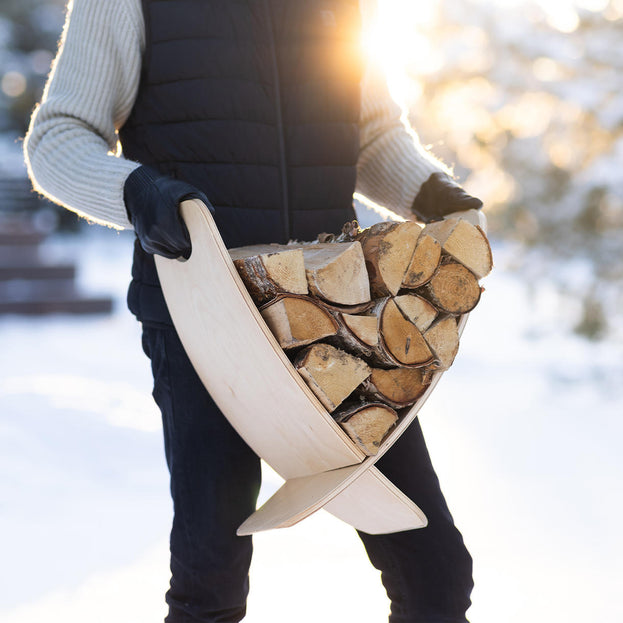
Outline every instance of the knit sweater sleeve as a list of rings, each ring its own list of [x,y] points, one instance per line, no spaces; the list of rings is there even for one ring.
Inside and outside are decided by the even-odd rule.
[[[410,210],[414,200],[422,185],[433,173],[441,171],[451,174],[448,169],[422,146],[416,133],[402,118],[402,111],[390,96],[385,79],[382,75],[369,72],[363,81],[362,110],[360,121],[360,151],[357,166],[357,192],[381,206],[406,219],[414,219],[414,213]]]
[[[363,78],[360,123],[360,151],[357,166],[357,192],[381,206],[406,219],[413,219],[412,204],[423,183],[434,173],[440,171],[451,174],[448,168],[423,147],[416,132],[409,125],[401,108],[391,97],[385,76],[378,66],[369,61]],[[376,0],[360,0],[364,28],[369,28],[376,13]]]
[[[123,187],[127,176],[139,165],[123,158],[119,153],[117,132],[130,114],[138,89],[144,37],[143,19],[139,0],[74,0],[68,13],[60,48],[45,88],[41,103],[34,112],[24,144],[25,159],[34,188],[50,199],[92,221],[118,228],[130,228],[123,199]]]

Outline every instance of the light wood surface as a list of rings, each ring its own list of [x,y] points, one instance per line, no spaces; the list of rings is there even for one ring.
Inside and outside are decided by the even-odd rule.
[[[183,345],[197,373],[219,407],[246,442],[285,479],[313,474],[361,462],[365,456],[351,441],[320,403],[294,369],[267,326],[249,295],[232,262],[210,214],[199,200],[182,202],[181,211],[191,237],[192,255],[186,262],[156,256],[156,263],[166,302]]]
[[[372,534],[397,532],[425,527],[427,523],[427,519],[423,512],[373,465],[367,469],[324,506],[324,509],[361,531]]]
[[[156,255],[156,264],[168,307],[183,345],[201,380],[230,422],[252,449],[286,480],[282,488],[248,519],[239,529],[240,535],[292,525],[323,507],[350,524],[366,532],[381,533],[422,527],[427,522],[421,510],[378,471],[373,465],[391,446],[411,423],[439,380],[441,372],[435,374],[427,390],[402,417],[374,456],[368,457],[353,443],[309,389],[274,338],[245,288],[224,245],[211,215],[199,200],[182,202],[181,212],[190,233],[193,251],[188,261],[169,260]],[[461,332],[466,320],[465,315],[458,324]]]
[[[303,518],[308,516],[323,506],[327,500],[335,496],[351,483],[353,475],[361,468],[358,464],[305,477],[287,480],[279,490],[261,507],[244,522],[237,531],[238,535],[246,535],[269,529],[287,527],[295,524]]]

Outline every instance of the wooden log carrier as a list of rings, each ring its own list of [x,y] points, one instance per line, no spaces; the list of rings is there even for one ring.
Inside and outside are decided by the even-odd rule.
[[[293,297],[280,299],[260,312],[245,286],[207,208],[197,199],[182,202],[181,213],[191,237],[192,255],[185,261],[154,257],[168,307],[181,340],[198,375],[226,417],[251,448],[286,480],[283,486],[239,527],[238,534],[244,535],[268,529],[291,526],[322,507],[358,529],[373,534],[401,531],[426,526],[426,518],[419,508],[382,475],[374,465],[409,426],[456,354],[453,346],[416,355],[423,360],[436,360],[438,369],[429,372],[425,384],[417,368],[398,373],[351,363],[352,383],[361,383],[360,377],[370,375],[366,388],[368,403],[344,404],[335,411],[336,419],[326,408],[338,408],[339,394],[317,398],[282,348],[303,346],[308,340],[305,325],[297,326],[294,317],[296,308],[307,310],[328,336],[337,335],[347,324],[355,329],[362,344],[374,341],[375,313],[382,321],[384,307],[377,305],[371,316],[357,316],[337,311],[318,312],[304,295],[304,283],[299,279],[293,288],[273,278],[275,293],[297,290]],[[414,293],[386,299],[392,303],[386,312],[389,319],[411,317],[413,339],[429,332],[438,343],[446,344],[441,334],[460,335],[468,315],[434,322],[429,304]],[[381,413],[382,419],[371,427],[387,426],[389,431],[370,455],[368,415]],[[308,350],[300,360],[310,376],[318,374],[322,353],[315,347],[304,346]],[[377,285],[375,290],[384,296],[397,294],[411,257],[406,258],[401,274],[387,279],[391,286]],[[387,394],[399,410],[406,396],[417,397],[415,403],[393,415],[391,407],[377,403],[378,396]],[[254,270],[280,272],[271,265],[270,248],[262,261],[246,262]],[[266,323],[281,327],[279,342]],[[428,240],[426,255],[436,255],[435,243]],[[350,424],[354,437],[350,437],[337,420]],[[422,285],[420,276],[410,280],[415,287]],[[387,271],[379,260],[379,274],[387,276]],[[300,254],[292,254],[295,263],[300,264]],[[387,227],[382,233],[398,235]],[[441,247],[445,236],[439,235]]]

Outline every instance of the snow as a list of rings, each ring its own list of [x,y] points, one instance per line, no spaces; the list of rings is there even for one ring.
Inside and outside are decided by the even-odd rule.
[[[446,374],[419,417],[447,499],[475,561],[475,587],[469,618],[475,623],[623,621],[619,591],[623,581],[623,543],[620,527],[623,462],[620,452],[623,360],[619,343],[592,344],[569,334],[563,301],[544,290],[534,299],[525,284],[507,268],[513,260],[513,249],[495,244],[496,270],[485,281],[486,292],[469,320],[455,365]],[[158,413],[152,402],[149,365],[140,348],[140,328],[123,305],[131,254],[131,236],[91,226],[81,237],[59,237],[48,249],[50,255],[78,257],[82,288],[113,295],[117,304],[111,316],[30,319],[0,316],[0,504],[3,564],[0,571],[0,619],[5,623],[144,623],[161,620],[165,613],[163,597],[168,581],[167,541],[171,512]],[[387,619],[388,603],[378,578],[352,528],[322,511],[292,528],[256,535],[248,623],[379,622]],[[279,478],[266,468],[262,499],[280,486]]]

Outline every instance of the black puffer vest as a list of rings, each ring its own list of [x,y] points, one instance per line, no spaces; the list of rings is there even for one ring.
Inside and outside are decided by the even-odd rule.
[[[359,40],[360,18],[357,0],[142,0],[146,31],[146,51],[138,96],[131,115],[119,134],[125,157],[152,166],[172,176],[187,181],[204,192],[216,210],[215,219],[226,246],[314,239],[320,231],[336,232],[355,215],[352,206],[358,153],[361,67]],[[130,309],[146,324],[171,324],[152,259],[136,244],[128,301]]]

